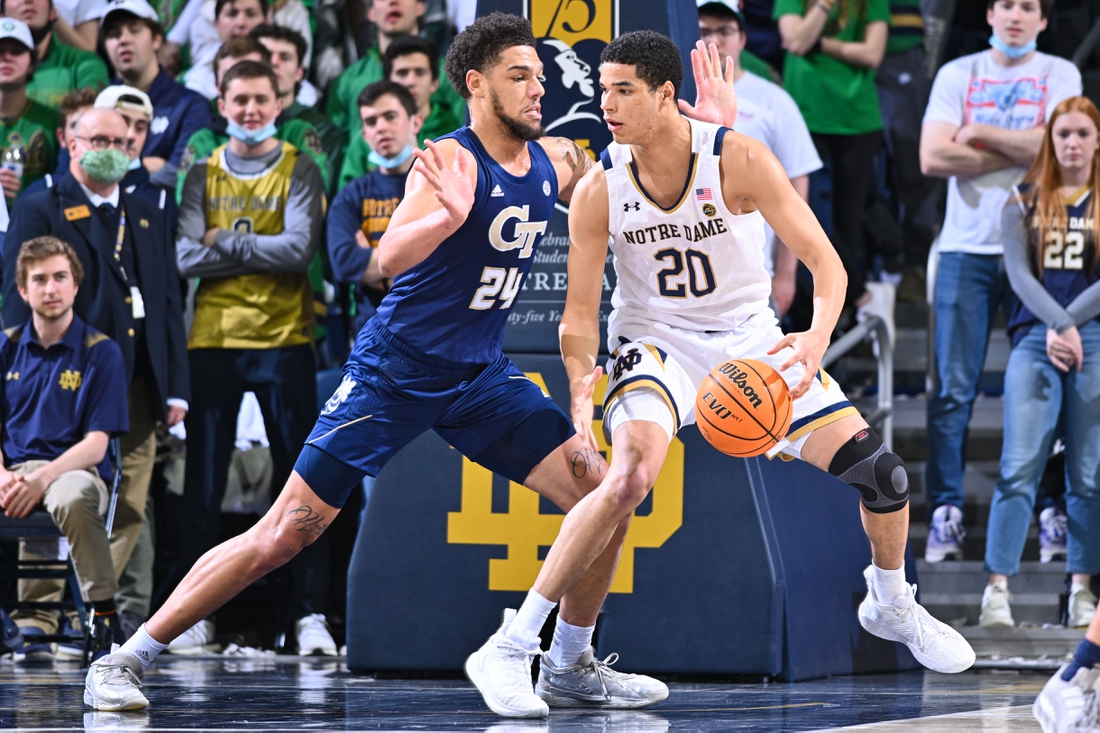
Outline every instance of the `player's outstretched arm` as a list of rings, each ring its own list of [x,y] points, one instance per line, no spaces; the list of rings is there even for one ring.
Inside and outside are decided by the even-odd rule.
[[[569,216],[570,248],[568,259],[568,287],[563,315],[559,330],[560,347],[571,390],[571,415],[576,430],[589,448],[598,449],[592,427],[594,387],[603,372],[596,364],[599,347],[599,314],[608,246],[609,220],[607,182],[602,167],[594,167],[580,182],[573,193]]]
[[[808,205],[795,190],[778,160],[761,143],[733,132],[725,137],[721,162],[724,198],[731,211],[753,207],[758,208],[781,240],[812,272],[814,284],[814,314],[809,331],[788,334],[767,353],[772,354],[789,347],[794,351],[781,368],[781,372],[799,362],[805,366],[805,374],[790,394],[795,400],[807,391],[816,375],[843,305],[847,282],[847,276],[840,259]]]
[[[392,278],[422,262],[446,239],[459,229],[465,221],[473,205],[477,182],[477,170],[469,153],[452,139],[437,144],[428,140],[426,149],[413,152],[417,159],[407,178],[405,196],[395,211],[378,247],[378,265],[382,275]]]
[[[706,47],[700,39],[691,53],[692,66],[697,92],[696,105],[692,106],[684,100],[678,100],[679,108],[685,115],[698,120],[722,125],[733,129],[737,118],[737,100],[734,85],[735,64],[732,57],[726,57],[725,72],[715,43]]]

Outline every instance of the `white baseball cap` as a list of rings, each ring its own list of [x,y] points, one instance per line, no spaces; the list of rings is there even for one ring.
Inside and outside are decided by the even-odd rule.
[[[0,19],[0,38],[11,38],[20,42],[33,52],[35,45],[29,27],[23,22],[19,20],[5,17]]]
[[[136,88],[125,85],[107,86],[96,98],[94,107],[139,112],[144,114],[151,120],[154,113],[153,106],[149,97],[146,93]]]
[[[742,17],[741,4],[740,0],[697,0],[697,7],[702,7],[705,5],[713,4],[722,5],[726,7],[736,14],[740,18]]]
[[[104,24],[108,16],[112,13],[117,11],[129,13],[137,17],[159,23],[160,21],[159,17],[155,10],[144,0],[114,0],[106,5],[100,17],[100,27]]]

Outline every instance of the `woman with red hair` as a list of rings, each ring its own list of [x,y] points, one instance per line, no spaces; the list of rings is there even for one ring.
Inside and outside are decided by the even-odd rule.
[[[1005,375],[1004,438],[1000,469],[990,513],[985,562],[990,578],[983,600],[983,626],[1000,617],[1011,625],[1006,581],[1017,572],[1041,476],[1059,425],[1066,443],[1067,570],[1072,576],[1068,625],[1090,627],[1075,658],[1050,680],[1035,704],[1034,713],[1045,731],[1067,730],[1096,715],[1094,682],[1100,675],[1100,622],[1095,614],[1096,598],[1088,589],[1091,575],[1100,571],[1100,281],[1095,225],[1100,219],[1100,115],[1093,103],[1084,97],[1071,97],[1058,104],[1048,124],[1039,155],[1003,211],[1002,226],[1005,266],[1012,287],[1019,299],[1008,324],[1012,348]],[[1089,729],[1100,721],[1088,720]]]

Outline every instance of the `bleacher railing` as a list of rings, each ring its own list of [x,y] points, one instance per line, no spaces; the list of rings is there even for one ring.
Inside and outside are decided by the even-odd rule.
[[[881,437],[888,448],[893,448],[893,348],[886,323],[881,317],[872,316],[857,325],[830,345],[821,361],[821,367],[826,368],[838,360],[853,348],[868,339],[873,338],[877,343],[876,354],[878,386],[877,405],[876,409],[868,415],[864,416],[868,423],[879,431]]]

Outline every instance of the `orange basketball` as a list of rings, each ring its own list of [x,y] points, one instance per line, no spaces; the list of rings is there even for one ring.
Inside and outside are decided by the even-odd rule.
[[[701,434],[720,452],[737,457],[750,457],[763,454],[785,436],[790,427],[792,416],[792,404],[785,381],[779,373],[770,366],[755,360],[744,359],[728,361],[712,370],[703,381],[696,398],[696,421]]]

